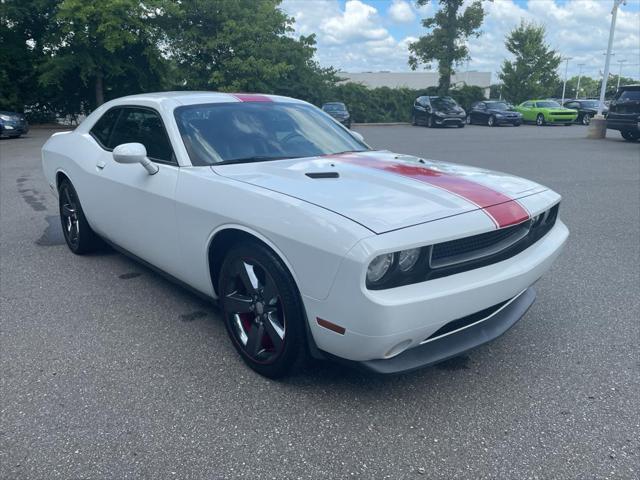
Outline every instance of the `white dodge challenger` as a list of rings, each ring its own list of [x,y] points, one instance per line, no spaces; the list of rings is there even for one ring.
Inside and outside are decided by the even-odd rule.
[[[125,97],[103,104],[73,131],[53,134],[41,151],[45,177],[58,199],[65,240],[73,253],[82,254],[98,248],[104,241],[219,303],[230,339],[245,362],[260,374],[279,378],[301,365],[306,357],[339,359],[382,373],[402,372],[435,363],[496,338],[518,321],[536,298],[532,286],[550,267],[569,235],[558,215],[560,195],[536,183],[506,174],[371,149],[357,133],[351,132],[316,107],[295,99],[268,95],[197,92],[166,92]]]

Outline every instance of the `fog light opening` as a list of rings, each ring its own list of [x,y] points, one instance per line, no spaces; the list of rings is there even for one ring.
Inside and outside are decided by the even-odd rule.
[[[412,342],[412,340],[408,339],[407,339],[391,348],[384,356],[384,358],[388,359],[393,357],[396,356],[404,351]]]

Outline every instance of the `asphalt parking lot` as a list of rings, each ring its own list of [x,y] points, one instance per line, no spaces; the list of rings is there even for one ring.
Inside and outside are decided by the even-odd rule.
[[[497,341],[437,366],[401,376],[382,377],[321,363],[302,375],[280,382],[265,380],[246,368],[237,356],[213,307],[121,254],[109,252],[83,257],[71,255],[63,241],[56,203],[41,174],[39,149],[51,132],[34,129],[26,138],[0,141],[0,364],[1,378],[0,479],[122,479],[126,478],[247,479],[341,478],[387,479],[634,479],[640,476],[640,327],[640,145],[624,142],[615,131],[605,140],[586,140],[584,127],[468,127],[462,130],[402,126],[357,127],[374,147],[501,170],[534,179],[560,192],[565,197],[559,213],[572,232],[568,246],[550,273],[538,283],[538,300],[522,321]]]

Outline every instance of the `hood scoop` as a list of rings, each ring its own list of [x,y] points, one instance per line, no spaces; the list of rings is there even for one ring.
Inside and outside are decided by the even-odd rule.
[[[338,178],[340,177],[339,173],[334,171],[329,171],[331,172],[311,172],[304,174],[308,177],[314,179],[321,179]]]

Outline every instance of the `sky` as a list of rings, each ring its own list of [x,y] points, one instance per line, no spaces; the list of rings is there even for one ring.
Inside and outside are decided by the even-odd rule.
[[[419,20],[433,14],[438,5],[437,0],[431,0],[428,5],[417,9],[414,1],[404,0],[282,0],[281,9],[295,19],[295,34],[308,35],[315,32],[317,41],[317,59],[322,66],[332,66],[342,71],[353,72],[388,70],[393,71],[409,71],[407,45],[426,32]],[[490,71],[495,82],[503,59],[511,57],[504,46],[505,36],[523,19],[543,24],[547,31],[547,43],[564,57],[571,57],[568,64],[568,76],[577,75],[580,69],[583,74],[597,78],[603,74],[613,0],[495,0],[484,2],[486,13],[481,36],[468,41],[471,59],[468,66],[469,70]],[[611,72],[617,74],[620,67],[618,60],[627,60],[622,65],[622,75],[640,80],[640,0],[626,0],[626,4],[619,8],[615,34]],[[462,72],[467,69],[467,64],[457,67]],[[563,76],[565,66],[563,62],[559,73]]]

